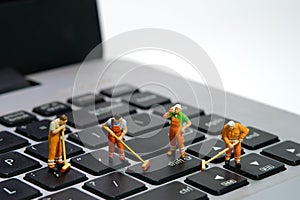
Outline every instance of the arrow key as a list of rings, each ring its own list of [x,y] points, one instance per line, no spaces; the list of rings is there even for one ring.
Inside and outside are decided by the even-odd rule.
[[[187,150],[187,152],[199,158],[207,160],[211,158],[217,154],[221,151],[226,148],[224,141],[222,141],[218,139],[212,139],[190,146]],[[219,163],[224,162],[225,158],[225,153],[221,156],[220,156],[212,161],[212,163]],[[234,151],[232,151],[232,154],[231,156],[233,159],[234,155]],[[244,154],[244,150],[242,148],[242,154]]]
[[[206,170],[202,172],[199,172],[193,175],[186,178],[185,182],[196,187],[209,193],[215,195],[221,195],[247,185],[248,183],[247,179],[243,177],[223,169],[218,167],[214,167]]]
[[[264,155],[265,155],[272,158],[289,165],[295,166],[300,164],[300,144],[292,141],[285,141],[283,142],[265,149],[260,153]]]
[[[285,164],[283,164],[279,162],[260,155],[253,153],[251,153],[241,158],[241,168],[239,168],[235,167],[235,163],[233,159],[230,163],[229,166],[223,166],[226,168],[239,174],[243,175],[247,177],[255,180],[259,180],[264,178],[275,174],[285,170],[286,169],[284,165]]]

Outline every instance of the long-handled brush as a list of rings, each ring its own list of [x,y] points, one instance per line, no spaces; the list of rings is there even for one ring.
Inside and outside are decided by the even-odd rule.
[[[64,165],[61,169],[61,172],[64,173],[68,171],[71,167],[71,164],[69,163],[67,163],[66,158],[66,148],[65,143],[64,130],[62,130],[62,145],[64,160]]]
[[[201,162],[201,171],[204,171],[206,168],[206,164],[210,163],[211,161],[217,158],[223,154],[231,148],[228,147],[226,148],[214,156],[208,160],[207,161],[203,160]],[[237,141],[233,143],[233,146],[237,145],[239,142],[240,141]]]
[[[150,161],[148,160],[144,160],[135,152],[126,144],[121,140],[119,140],[119,138],[113,133],[109,132],[110,134],[114,136],[117,140],[123,144],[129,151],[143,163],[142,166],[143,171],[146,171],[150,166]]]

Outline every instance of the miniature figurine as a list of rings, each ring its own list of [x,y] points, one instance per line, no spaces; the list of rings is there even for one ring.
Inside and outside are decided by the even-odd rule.
[[[234,147],[234,156],[237,169],[241,167],[240,161],[241,151],[241,144],[243,140],[249,132],[249,129],[246,127],[238,123],[232,122],[234,121],[229,121],[228,123],[224,125],[224,127],[222,131],[222,138],[226,144],[226,147],[230,149],[227,151],[226,152],[225,161],[225,165],[229,165],[229,161],[231,156],[232,150]]]
[[[48,137],[49,148],[48,149],[48,165],[49,171],[53,173],[57,173],[58,172],[58,168],[62,168],[64,165],[64,163],[62,159],[62,145],[61,138],[60,138],[63,131],[65,131],[66,127],[66,123],[68,119],[69,118],[65,115],[61,115],[60,117],[52,121],[50,124],[49,132]]]
[[[191,126],[191,122],[187,116],[182,112],[182,108],[180,104],[175,105],[169,109],[169,111],[164,114],[163,117],[167,119],[169,118],[171,121],[170,129],[169,131],[170,149],[167,153],[168,156],[172,156],[176,149],[176,145],[178,145],[180,149],[181,158],[184,159],[186,155],[185,151],[184,140],[183,134],[185,129]]]
[[[123,119],[121,115],[117,114],[115,116],[109,119],[108,119],[106,123],[102,124],[102,128],[106,130],[108,133],[108,140],[109,152],[109,156],[110,160],[112,160],[114,155],[115,143],[117,144],[118,148],[119,158],[121,161],[125,161],[125,159],[124,146],[122,142],[124,137],[127,132],[127,123],[125,119]],[[118,138],[118,139],[116,138],[117,136]]]

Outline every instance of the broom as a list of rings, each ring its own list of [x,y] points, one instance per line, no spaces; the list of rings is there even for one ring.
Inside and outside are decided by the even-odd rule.
[[[223,154],[231,148],[228,147],[226,148],[214,156],[208,160],[207,161],[203,160],[202,159],[201,166],[201,171],[204,171],[206,168],[206,164],[210,163],[211,161],[217,158]],[[240,142],[238,141],[237,141],[233,143],[233,147],[234,146]]]
[[[129,151],[143,163],[142,166],[143,171],[146,171],[150,166],[150,161],[148,160],[144,160],[135,152],[127,145],[121,140],[119,140],[119,138],[110,130],[109,129],[109,133],[112,135],[127,148]]]
[[[61,172],[64,173],[68,171],[71,167],[71,164],[69,163],[67,163],[66,158],[66,148],[65,143],[64,130],[62,130],[62,145],[63,151],[64,161],[64,165],[61,169]]]

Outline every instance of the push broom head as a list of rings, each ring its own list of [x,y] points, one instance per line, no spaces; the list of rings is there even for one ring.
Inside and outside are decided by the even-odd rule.
[[[70,170],[71,166],[71,164],[69,163],[67,163],[62,167],[61,172],[64,173],[65,173]]]
[[[147,171],[150,166],[150,161],[149,160],[145,160],[142,166],[143,171]]]
[[[201,160],[201,169],[199,170],[203,171],[206,170],[205,160]]]

